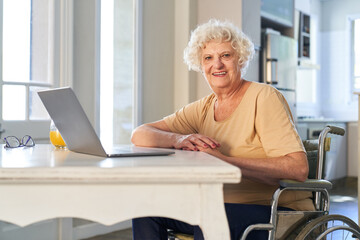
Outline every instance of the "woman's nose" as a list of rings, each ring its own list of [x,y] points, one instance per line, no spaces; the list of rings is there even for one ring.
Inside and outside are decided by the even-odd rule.
[[[222,59],[219,57],[217,58],[215,58],[214,65],[216,68],[221,68],[223,65]]]

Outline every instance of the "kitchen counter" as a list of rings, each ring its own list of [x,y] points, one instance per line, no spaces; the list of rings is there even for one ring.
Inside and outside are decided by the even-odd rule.
[[[341,123],[356,122],[359,120],[355,119],[343,119],[325,118],[298,118],[297,121],[297,123]]]

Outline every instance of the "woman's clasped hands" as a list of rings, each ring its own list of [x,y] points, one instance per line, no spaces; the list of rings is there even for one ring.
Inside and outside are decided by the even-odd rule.
[[[216,149],[220,147],[220,143],[219,143],[215,140],[209,137],[199,134],[191,134],[187,135],[177,135],[175,143],[174,148],[183,150],[192,151],[202,151],[206,152],[207,150]]]

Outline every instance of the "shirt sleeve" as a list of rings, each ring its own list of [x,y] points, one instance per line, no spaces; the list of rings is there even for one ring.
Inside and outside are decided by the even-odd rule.
[[[181,109],[174,113],[164,118],[165,122],[172,132],[183,134],[189,134],[198,133],[199,131],[202,110],[202,100],[201,100],[194,102],[187,105]]]
[[[289,107],[285,99],[281,93],[272,87],[270,87],[259,93],[256,106],[256,116],[255,127],[265,152],[267,156],[272,157],[283,156],[290,153],[302,151],[305,151],[301,140],[296,130]]]

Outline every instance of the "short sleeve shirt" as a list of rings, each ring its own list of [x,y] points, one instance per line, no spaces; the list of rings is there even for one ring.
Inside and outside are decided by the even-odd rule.
[[[212,94],[186,106],[173,114],[164,118],[166,123],[172,132],[187,134],[197,133],[205,135],[214,139],[221,143],[220,151],[225,155],[235,157],[252,158],[255,162],[257,158],[267,158],[283,156],[294,152],[305,151],[301,140],[296,130],[288,104],[280,92],[271,86],[261,83],[252,82],[239,104],[232,114],[223,121],[216,121],[214,117],[214,108],[216,100],[216,95]],[[239,184],[224,184],[224,196],[225,202],[235,203],[270,205],[272,195],[278,186],[273,186],[243,178]],[[312,210],[313,206],[312,202],[309,198],[311,194],[309,193],[288,191],[284,193],[280,200],[280,206],[288,207],[297,210]]]

